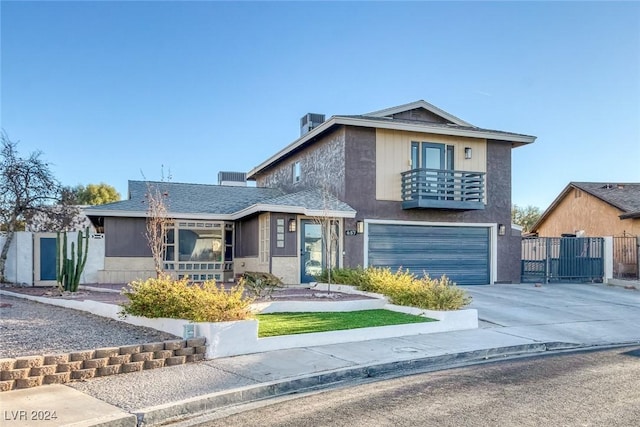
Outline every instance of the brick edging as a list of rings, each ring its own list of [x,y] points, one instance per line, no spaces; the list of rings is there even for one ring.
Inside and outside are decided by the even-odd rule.
[[[45,384],[59,384],[98,377],[177,365],[204,360],[206,352],[206,339],[202,337],[185,340],[172,340],[152,343],[102,348],[59,354],[39,355],[0,359],[0,392],[5,391],[35,387]]]

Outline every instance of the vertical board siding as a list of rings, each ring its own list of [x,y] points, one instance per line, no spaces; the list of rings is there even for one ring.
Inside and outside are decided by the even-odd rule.
[[[480,139],[431,134],[380,129],[376,129],[376,200],[402,201],[401,192],[401,173],[412,169],[410,151],[411,141],[430,142],[454,146],[454,170],[480,172],[486,172],[486,139]],[[464,159],[464,147],[472,147],[472,159]]]

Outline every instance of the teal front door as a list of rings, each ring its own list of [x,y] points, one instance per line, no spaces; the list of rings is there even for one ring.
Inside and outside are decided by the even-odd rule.
[[[317,281],[316,276],[321,274],[324,265],[323,252],[322,226],[309,220],[302,220],[301,223],[302,232],[300,234],[301,239],[300,250],[301,273],[300,280],[301,283],[308,283]]]

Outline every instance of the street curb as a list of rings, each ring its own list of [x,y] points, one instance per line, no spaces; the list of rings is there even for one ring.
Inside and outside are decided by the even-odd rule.
[[[228,406],[242,404],[274,397],[327,387],[348,381],[404,374],[425,372],[503,357],[508,357],[559,350],[576,349],[582,345],[572,343],[550,342],[548,343],[535,343],[479,350],[382,363],[370,365],[361,365],[253,385],[204,395],[180,401],[132,411],[138,419],[138,426],[151,426],[176,422],[204,415],[209,412]]]
[[[86,420],[75,423],[69,424],[64,424],[68,427],[137,427],[136,420],[136,416],[133,414],[124,414],[122,415],[115,415],[107,417],[99,417]]]

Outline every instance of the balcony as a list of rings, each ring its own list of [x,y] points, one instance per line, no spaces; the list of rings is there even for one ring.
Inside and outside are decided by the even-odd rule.
[[[401,183],[402,205],[402,209],[419,209],[423,208],[440,209],[475,210],[481,210],[485,208],[484,201],[484,173],[434,169],[414,169],[402,173]]]

